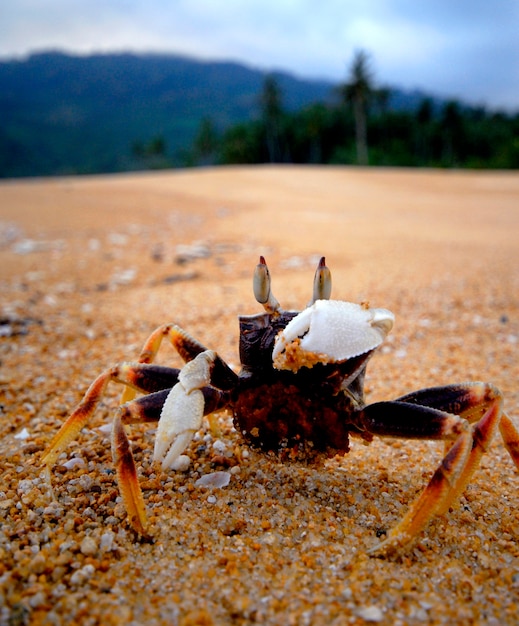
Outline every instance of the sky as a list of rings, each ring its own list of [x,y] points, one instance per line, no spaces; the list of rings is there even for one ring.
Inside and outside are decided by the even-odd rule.
[[[494,109],[519,110],[519,0],[0,0],[0,59],[22,58],[30,53],[49,49],[82,54],[105,52],[155,52],[178,53],[202,59],[237,61],[258,69],[287,71],[301,78],[324,79],[340,82],[347,81],[349,66],[356,51],[363,50],[369,53],[376,86],[395,86],[407,90],[419,89],[442,98],[453,98]]]

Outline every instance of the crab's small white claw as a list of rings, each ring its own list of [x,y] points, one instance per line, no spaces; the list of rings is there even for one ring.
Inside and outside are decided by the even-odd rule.
[[[211,350],[207,350],[197,355],[194,359],[184,365],[179,375],[179,382],[184,388],[189,395],[194,389],[199,389],[210,383],[210,370],[216,358],[216,353]]]
[[[213,351],[205,351],[184,366],[179,375],[179,381],[172,389],[165,400],[158,425],[155,442],[154,453],[154,461],[161,462],[163,469],[168,469],[186,449],[195,434],[202,426],[205,403],[203,393],[199,390],[210,382],[210,367],[216,356]]]
[[[168,469],[184,451],[197,431],[201,428],[204,408],[204,400],[202,392],[196,389],[189,394],[179,382],[170,392],[163,406],[157,430],[154,451],[154,461],[161,462],[163,469]]]
[[[367,353],[380,345],[393,326],[395,316],[389,310],[366,307],[358,304],[331,300],[317,300],[314,304],[300,313],[289,322],[283,331],[277,335],[273,353],[273,362],[278,369],[288,369],[296,371],[303,365],[311,366],[317,362],[324,363],[340,362]],[[286,350],[291,345],[293,350]]]

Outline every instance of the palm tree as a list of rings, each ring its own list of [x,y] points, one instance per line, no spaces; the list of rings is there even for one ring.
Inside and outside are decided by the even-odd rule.
[[[368,154],[367,129],[367,110],[374,93],[372,72],[370,67],[369,56],[365,51],[360,50],[355,53],[350,69],[350,75],[349,82],[342,86],[341,90],[341,94],[346,103],[352,106],[355,123],[357,161],[359,165],[367,165],[369,161]]]
[[[264,81],[263,88],[260,97],[260,103],[262,118],[264,124],[266,136],[267,150],[270,162],[277,162],[281,161],[283,152],[281,144],[281,129],[283,113],[282,102],[282,92],[276,77],[272,75],[267,75]]]
[[[430,157],[432,129],[432,125],[434,120],[434,109],[432,99],[427,97],[422,99],[421,103],[415,113],[417,133],[417,156],[419,165],[427,165],[429,161]]]
[[[463,128],[463,118],[461,106],[459,102],[455,100],[450,100],[444,105],[441,116],[441,124],[443,140],[443,158],[445,165],[451,167],[456,165],[460,159],[463,146],[464,137]]]
[[[219,146],[219,140],[217,131],[211,118],[204,117],[201,122],[196,136],[194,142],[194,148],[195,158],[199,165],[209,165],[213,163]]]

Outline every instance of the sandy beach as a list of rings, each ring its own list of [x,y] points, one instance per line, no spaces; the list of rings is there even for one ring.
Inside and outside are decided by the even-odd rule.
[[[519,421],[519,175],[515,173],[285,166],[217,168],[112,176],[1,181],[0,191],[0,625],[35,624],[223,625],[228,624],[310,625],[369,624],[517,624],[519,608],[519,475],[499,436],[492,443],[466,492],[447,514],[436,518],[407,550],[394,556],[376,559],[365,554],[402,517],[433,474],[444,453],[442,442],[375,439],[369,447],[355,441],[348,455],[296,463],[248,447],[223,411],[212,428],[199,431],[186,453],[190,460],[184,471],[161,472],[152,462],[154,428],[132,426],[131,439],[148,511],[152,542],[139,541],[127,522],[114,473],[107,426],[121,395],[121,386],[112,385],[86,428],[61,456],[52,473],[54,501],[43,476],[40,459],[51,438],[97,375],[115,363],[134,360],[151,331],[164,322],[175,322],[239,370],[237,315],[261,312],[252,292],[252,273],[261,254],[268,261],[276,297],[285,309],[303,309],[311,297],[314,269],[323,254],[333,275],[333,298],[388,308],[397,316],[394,329],[367,368],[366,391],[368,402],[391,399],[418,388],[472,380],[490,381],[502,389],[508,414]],[[217,488],[196,484],[199,477],[216,472],[228,472],[229,485]],[[162,346],[158,361],[178,367],[182,363],[170,346]]]

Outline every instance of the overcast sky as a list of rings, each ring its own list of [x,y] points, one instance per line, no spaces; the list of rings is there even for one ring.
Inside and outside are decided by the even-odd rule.
[[[411,89],[418,88],[443,97],[454,97],[476,104],[519,110],[519,0],[48,0],[0,0],[0,55],[2,59],[20,57],[34,51],[54,49],[80,53],[122,51],[182,53],[200,58],[234,60],[263,70],[282,69],[306,78],[321,78],[343,81],[355,50],[362,49],[370,53],[377,84]]]

